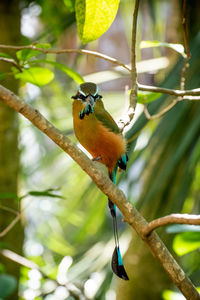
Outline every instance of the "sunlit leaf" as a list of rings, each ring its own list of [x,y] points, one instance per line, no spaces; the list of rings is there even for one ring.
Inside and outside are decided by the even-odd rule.
[[[35,47],[45,49],[49,49],[51,46],[51,44],[49,43],[38,43],[34,44]]]
[[[31,61],[31,63],[45,63],[53,65],[57,68],[64,72],[76,82],[79,84],[83,83],[84,81],[84,80],[81,75],[72,69],[67,66],[60,63],[47,60],[33,60],[35,61]]]
[[[22,69],[24,70],[20,73],[15,74],[15,78],[23,80],[26,82],[29,82],[38,86],[42,86],[47,84],[53,80],[54,76],[53,72],[46,68],[38,67],[30,67],[32,68]]]
[[[1,299],[4,299],[10,295],[16,289],[17,285],[17,281],[15,277],[7,274],[0,274],[0,295]]]
[[[8,58],[12,58],[9,54],[2,52],[0,52],[0,57]]]
[[[63,0],[65,5],[69,10],[70,12],[74,12],[75,10],[75,0]]]
[[[139,91],[138,94],[138,103],[144,104],[144,103],[146,104],[156,100],[157,99],[162,95],[159,93],[147,92],[143,91]]]
[[[185,57],[186,55],[184,51],[184,48],[182,44],[169,43],[156,41],[141,41],[140,46],[140,48],[144,48],[159,47],[167,47],[172,49],[179,53],[183,56]]]
[[[28,60],[33,57],[38,55],[39,53],[40,55],[40,52],[36,50],[30,49],[22,49],[24,50],[20,50],[16,52],[17,57],[20,61],[24,61],[23,62]]]
[[[175,292],[174,292],[170,290],[165,290],[162,295],[164,300],[184,300],[185,298],[182,294]]]
[[[119,0],[76,0],[75,5],[76,17],[78,29],[79,36],[81,40],[84,44],[97,39],[108,29],[114,20],[115,16],[116,16],[119,4]]]
[[[199,248],[200,246],[200,232],[185,232],[175,236],[173,243],[173,248],[176,253],[180,256],[195,250]]]

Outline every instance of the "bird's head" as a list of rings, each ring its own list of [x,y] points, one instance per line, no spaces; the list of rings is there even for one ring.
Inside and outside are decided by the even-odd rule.
[[[83,104],[87,104],[93,108],[94,107],[97,100],[101,98],[102,98],[102,96],[98,94],[98,88],[96,84],[91,82],[84,82],[86,83],[82,83],[79,87],[76,95],[71,97],[74,99],[80,100]]]

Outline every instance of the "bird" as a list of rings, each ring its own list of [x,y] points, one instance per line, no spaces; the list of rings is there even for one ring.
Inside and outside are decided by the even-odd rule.
[[[80,143],[91,155],[94,161],[98,161],[105,165],[107,168],[110,179],[116,184],[116,173],[118,168],[125,170],[127,165],[128,157],[126,153],[126,142],[118,126],[110,114],[105,110],[102,97],[98,92],[98,86],[92,82],[85,82],[79,85],[76,95],[72,96],[74,100],[72,106],[73,122],[74,132],[76,137]],[[115,248],[112,256],[112,260],[111,264],[113,272],[122,279],[129,280],[128,276],[125,269],[120,251],[118,233],[116,214],[116,205],[108,198],[108,204],[113,221],[113,227],[115,242]]]

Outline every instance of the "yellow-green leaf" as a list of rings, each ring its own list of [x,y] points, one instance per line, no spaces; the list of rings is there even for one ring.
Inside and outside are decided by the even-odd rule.
[[[25,62],[23,61],[28,61],[29,59],[38,55],[39,53],[40,55],[40,52],[36,50],[30,49],[23,49],[18,51],[17,50],[16,55],[19,60]]]
[[[84,44],[97,39],[108,29],[114,20],[115,16],[116,16],[119,4],[119,0],[76,0],[75,5],[76,17],[78,29],[79,36],[81,40]]]
[[[200,248],[200,232],[183,232],[185,233],[177,234],[175,237],[173,243],[173,248],[177,255],[178,254],[180,256]]]
[[[159,47],[167,47],[172,49],[179,53],[184,57],[186,56],[185,52],[184,51],[184,46],[181,44],[170,43],[155,41],[149,41],[145,40],[147,41],[141,41],[140,46],[140,48],[144,48]]]
[[[38,67],[30,67],[32,68],[24,69],[23,70],[23,71],[19,73],[15,74],[15,78],[23,80],[26,82],[29,82],[38,86],[42,86],[47,84],[53,80],[54,76],[53,72],[46,68]]]
[[[60,63],[52,61],[46,60],[33,60],[28,64],[33,63],[31,64],[36,63],[44,63],[53,65],[59,69],[64,72],[75,81],[79,84],[83,83],[84,81],[83,77],[78,73],[69,67]]]
[[[156,100],[162,95],[161,93],[147,92],[143,91],[139,91],[138,94],[138,103],[145,104],[149,103]]]

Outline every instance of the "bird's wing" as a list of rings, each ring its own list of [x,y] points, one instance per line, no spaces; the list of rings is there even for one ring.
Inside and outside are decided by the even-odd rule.
[[[116,123],[112,117],[105,109],[101,100],[98,100],[99,104],[98,106],[97,104],[94,110],[94,114],[98,121],[100,121],[102,124],[104,126],[112,132],[116,133],[120,133],[119,127],[118,127]]]

